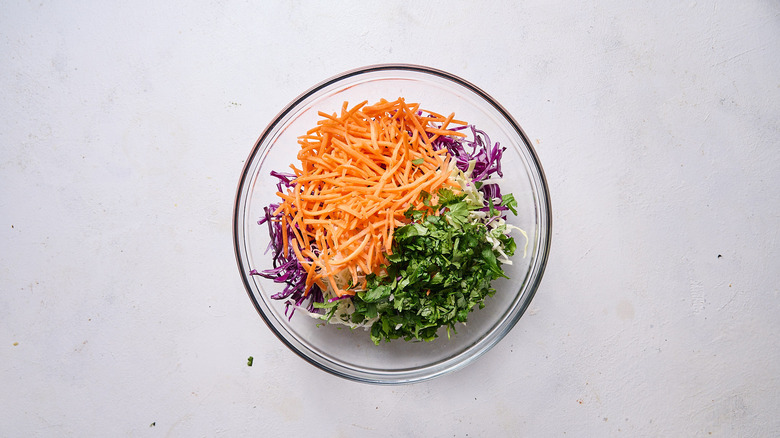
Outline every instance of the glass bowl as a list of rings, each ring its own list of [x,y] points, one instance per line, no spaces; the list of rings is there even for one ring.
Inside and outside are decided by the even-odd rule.
[[[235,202],[233,223],[235,251],[240,272],[252,303],[268,326],[283,343],[302,358],[323,370],[348,379],[376,384],[392,384],[416,382],[439,376],[470,364],[501,340],[523,315],[540,283],[549,251],[551,235],[551,215],[549,194],[543,171],[532,145],[521,128],[502,106],[482,90],[468,82],[447,72],[417,65],[373,65],[346,72],[322,82],[296,98],[279,113],[262,133],[251,151],[241,175]],[[508,222],[525,230],[529,237],[527,255],[523,257],[523,237],[514,233],[518,248],[511,265],[505,265],[504,270],[511,279],[495,281],[496,295],[487,298],[485,308],[472,311],[466,324],[456,326],[457,333],[449,338],[445,334],[430,342],[410,342],[399,339],[374,345],[367,331],[333,324],[323,324],[299,309],[289,321],[284,312],[284,302],[269,298],[281,288],[269,280],[250,274],[251,269],[263,270],[271,267],[271,253],[266,251],[269,241],[267,228],[256,223],[263,215],[263,208],[276,200],[276,179],[270,175],[271,170],[288,171],[290,164],[296,163],[297,138],[316,125],[319,110],[328,113],[338,112],[346,100],[352,105],[367,100],[372,103],[382,99],[393,100],[399,97],[421,104],[421,108],[445,114],[451,113],[486,132],[492,141],[506,147],[502,162],[504,176],[500,184],[503,193],[512,193],[518,202],[518,216],[508,215]]]

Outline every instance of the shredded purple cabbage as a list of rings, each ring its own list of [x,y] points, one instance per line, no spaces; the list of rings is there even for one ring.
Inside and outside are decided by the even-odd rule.
[[[471,161],[476,161],[471,177],[474,182],[481,182],[496,174],[502,178],[501,159],[506,147],[501,147],[499,142],[492,144],[488,135],[483,131],[472,125],[462,127],[452,128],[454,130],[471,129],[473,140],[458,137],[446,136],[439,136],[433,143],[434,150],[440,150],[446,148],[455,161],[456,167],[462,171],[466,171]],[[499,185],[495,184],[483,184],[479,189],[487,201],[502,197]],[[498,205],[493,208],[499,210],[507,210],[502,206]]]
[[[285,254],[281,215],[273,216],[273,212],[278,208],[279,204],[272,204],[264,208],[265,216],[258,221],[258,225],[267,224],[270,238],[269,245],[265,252],[271,251],[273,268],[261,271],[251,270],[249,274],[271,279],[276,283],[285,283],[285,288],[270,298],[278,300],[286,299],[285,308],[285,314],[290,320],[297,307],[305,306],[309,312],[318,313],[319,309],[314,308],[314,303],[320,303],[324,301],[323,292],[317,284],[312,285],[307,295],[304,295],[307,273],[305,269],[298,259],[292,247],[294,236],[291,225],[287,223],[287,229],[288,248]],[[277,187],[281,192],[283,188],[289,188],[295,175],[281,173],[273,171],[270,174],[278,179]]]

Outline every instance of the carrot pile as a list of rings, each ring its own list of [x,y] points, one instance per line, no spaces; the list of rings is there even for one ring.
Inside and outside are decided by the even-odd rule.
[[[423,114],[418,104],[406,103],[402,97],[392,102],[383,99],[371,106],[364,102],[350,108],[344,102],[340,114],[319,113],[321,119],[315,127],[299,138],[300,149],[297,155],[301,168],[291,165],[296,177],[287,193],[277,192],[282,201],[274,214],[282,222],[284,253],[288,251],[288,240],[298,260],[307,272],[305,295],[315,282],[325,291],[327,282],[337,296],[354,295],[354,288],[365,287],[365,275],[379,272],[381,265],[386,262],[385,254],[390,254],[394,229],[407,223],[404,213],[409,207],[424,209],[420,194],[424,191],[432,195],[442,187],[459,187],[449,178],[452,171],[446,149],[435,151],[431,143],[439,136],[466,136],[460,132],[447,129],[451,124],[462,125],[467,123],[453,119],[454,115],[444,116],[426,110]],[[340,288],[335,277],[346,270],[351,274],[351,287]],[[287,239],[288,225],[294,234],[294,239]]]

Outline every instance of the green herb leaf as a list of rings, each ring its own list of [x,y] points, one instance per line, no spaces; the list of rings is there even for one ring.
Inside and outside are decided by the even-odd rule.
[[[511,194],[505,194],[502,196],[502,200],[501,205],[506,207],[511,211],[512,211],[514,215],[517,215],[517,202],[514,197],[513,194],[509,193]]]

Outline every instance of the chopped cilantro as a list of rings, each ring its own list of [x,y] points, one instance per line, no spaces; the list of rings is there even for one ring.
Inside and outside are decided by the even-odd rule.
[[[517,202],[513,195],[514,194],[508,193],[510,194],[504,194],[502,198],[502,201],[500,205],[507,207],[513,214],[517,215]]]
[[[353,296],[354,310],[352,322],[359,323],[378,317],[371,327],[371,338],[374,343],[396,339],[431,341],[436,338],[440,327],[446,326],[448,335],[458,322],[465,322],[473,308],[484,308],[485,298],[495,294],[490,282],[501,277],[506,277],[487,237],[489,231],[484,223],[468,221],[469,212],[478,208],[464,201],[464,195],[456,195],[448,190],[439,190],[437,203],[432,210],[442,210],[439,216],[409,208],[404,215],[415,221],[395,230],[392,254],[388,254],[387,275],[379,276],[372,274],[367,276],[367,288]],[[508,252],[514,252],[515,244],[511,237],[499,233],[499,238]]]
[[[253,356],[249,356],[247,360],[247,366],[251,367],[253,364]]]

